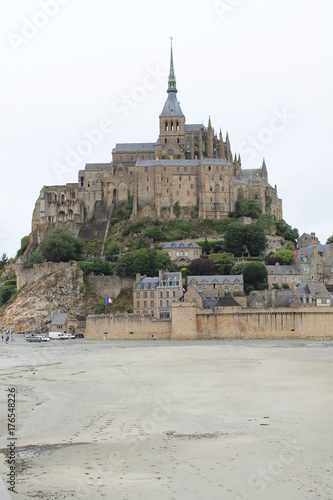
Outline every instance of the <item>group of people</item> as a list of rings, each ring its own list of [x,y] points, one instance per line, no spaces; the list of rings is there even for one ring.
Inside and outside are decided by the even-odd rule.
[[[1,335],[2,341],[4,341],[5,339],[6,345],[11,337],[11,341],[14,341],[13,332],[9,331],[11,330],[6,330],[6,332],[5,333]]]

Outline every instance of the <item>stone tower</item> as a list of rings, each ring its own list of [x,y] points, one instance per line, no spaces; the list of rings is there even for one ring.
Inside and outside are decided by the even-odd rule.
[[[159,146],[157,149],[157,156],[162,159],[176,158],[181,159],[185,158],[185,118],[177,98],[177,94],[176,79],[174,69],[173,55],[172,40],[171,43],[170,69],[167,92],[168,96],[160,116],[159,119],[160,123]]]

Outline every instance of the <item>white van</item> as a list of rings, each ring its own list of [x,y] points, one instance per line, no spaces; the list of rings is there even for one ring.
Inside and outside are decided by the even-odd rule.
[[[60,332],[49,332],[49,338],[52,339],[64,339],[66,338],[64,333]]]

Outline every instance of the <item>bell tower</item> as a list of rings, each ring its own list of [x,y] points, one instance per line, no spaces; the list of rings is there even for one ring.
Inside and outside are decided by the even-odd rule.
[[[157,156],[167,159],[172,158],[185,158],[185,117],[181,109],[180,104],[177,99],[177,92],[176,79],[174,69],[173,54],[172,37],[171,40],[170,71],[169,73],[168,88],[167,90],[168,96],[159,119],[160,123],[160,130],[159,139],[160,143],[157,152]]]

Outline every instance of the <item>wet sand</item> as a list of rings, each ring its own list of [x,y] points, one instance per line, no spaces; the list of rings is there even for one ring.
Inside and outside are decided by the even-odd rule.
[[[214,500],[291,499],[296,500],[331,499],[333,488],[333,438],[332,430],[333,396],[333,342],[273,341],[203,341],[191,342],[161,341],[103,342],[83,340],[56,341],[40,344],[30,344],[17,335],[16,342],[0,343],[1,416],[0,421],[0,498],[79,499],[151,500],[162,499],[174,500],[207,499]],[[6,497],[5,487],[9,470],[5,454],[9,440],[7,424],[7,388],[16,388],[15,450],[16,468],[15,488],[18,493]]]

